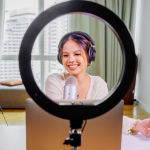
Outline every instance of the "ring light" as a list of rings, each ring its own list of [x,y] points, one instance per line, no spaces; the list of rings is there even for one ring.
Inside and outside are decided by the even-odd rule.
[[[130,87],[134,76],[135,71],[136,59],[133,41],[130,34],[128,30],[120,18],[111,11],[105,7],[93,2],[76,0],[77,1],[71,1],[65,2],[55,5],[41,13],[31,24],[25,34],[21,44],[19,56],[19,66],[22,79],[26,89],[29,94],[37,104],[41,107],[46,111],[58,117],[71,120],[83,120],[92,118],[96,117],[105,113],[114,107],[124,96]],[[103,100],[99,100],[93,104],[97,105],[95,106],[73,105],[69,106],[65,105],[66,106],[61,106],[50,100],[38,87],[34,79],[31,68],[31,53],[34,42],[36,38],[45,25],[46,25],[54,19],[63,15],[70,14],[76,14],[74,13],[86,14],[94,17],[100,20],[109,26],[117,37],[121,47],[123,59],[123,63],[121,73],[119,79],[112,90],[109,93]]]

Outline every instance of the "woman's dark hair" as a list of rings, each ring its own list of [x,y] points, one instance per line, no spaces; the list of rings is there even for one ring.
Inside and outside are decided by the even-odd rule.
[[[74,31],[76,32],[71,32],[62,37],[62,38],[59,43],[59,45],[58,46],[60,53],[65,43],[69,40],[71,40],[75,42],[81,47],[85,50],[86,54],[87,54],[89,48],[91,44],[90,44],[89,40],[88,40],[82,35],[78,33],[80,32]]]

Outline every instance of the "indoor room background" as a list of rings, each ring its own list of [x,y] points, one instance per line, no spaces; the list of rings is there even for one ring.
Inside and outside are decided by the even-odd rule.
[[[45,92],[44,86],[46,78],[49,74],[55,73],[66,72],[62,65],[57,62],[57,55],[58,49],[56,48],[61,37],[68,32],[77,30],[85,32],[91,36],[95,42],[97,54],[95,62],[88,68],[87,72],[92,75],[97,75],[102,77],[107,83],[109,91],[111,90],[118,79],[122,66],[122,53],[117,39],[113,32],[102,22],[92,17],[86,15],[74,14],[61,16],[50,23],[41,31],[34,44],[32,55],[32,60],[31,64],[35,80],[40,88]],[[20,45],[24,34],[28,27],[37,16],[39,14],[46,9],[53,5],[61,2],[61,0],[34,0],[30,1],[18,0],[1,0],[0,3],[0,81],[15,78],[21,78],[20,76],[18,64],[18,57]],[[139,105],[145,110],[150,113],[149,89],[149,80],[150,72],[149,65],[150,61],[149,56],[150,52],[149,37],[149,29],[150,21],[149,17],[150,13],[149,7],[150,1],[148,0],[90,0],[100,4],[108,8],[120,17],[130,31],[135,45],[135,49],[138,60],[138,65],[134,98],[139,101]],[[23,108],[25,99],[29,97],[25,90],[24,86],[7,87],[0,85],[0,106],[7,98],[7,104],[3,103],[5,108],[12,106],[16,108],[18,107]],[[22,101],[17,105],[13,101],[17,96],[18,100],[21,96]],[[17,92],[11,97],[9,97],[10,92],[15,92]],[[8,101],[11,101],[9,105]]]

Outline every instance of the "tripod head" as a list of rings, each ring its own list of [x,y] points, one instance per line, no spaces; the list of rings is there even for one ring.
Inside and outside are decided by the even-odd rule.
[[[70,137],[66,138],[65,142],[63,144],[74,146],[74,147],[81,146],[82,142],[82,131],[77,130],[80,128],[82,128],[83,120],[71,120],[70,123],[71,131],[69,131],[69,133]]]

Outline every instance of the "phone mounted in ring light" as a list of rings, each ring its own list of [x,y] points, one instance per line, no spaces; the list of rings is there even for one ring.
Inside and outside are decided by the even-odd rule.
[[[105,113],[111,109],[119,103],[119,102],[124,96],[130,87],[135,73],[136,58],[133,41],[131,36],[128,30],[120,18],[111,11],[105,7],[93,2],[87,1],[76,0],[72,1],[68,1],[55,5],[48,9],[42,12],[31,24],[25,34],[21,44],[19,56],[19,66],[21,75],[24,85],[26,89],[29,94],[38,105],[46,111],[58,117],[70,120],[81,120],[90,119],[96,117]],[[63,15],[70,14],[76,14],[74,13],[87,14],[100,20],[110,27],[118,39],[121,47],[123,59],[123,63],[121,73],[119,78],[117,82],[113,88],[105,98],[94,103],[96,106],[73,105],[69,106],[61,106],[55,103],[48,98],[38,87],[34,79],[31,68],[31,53],[34,42],[40,31],[50,22],[56,18]]]

